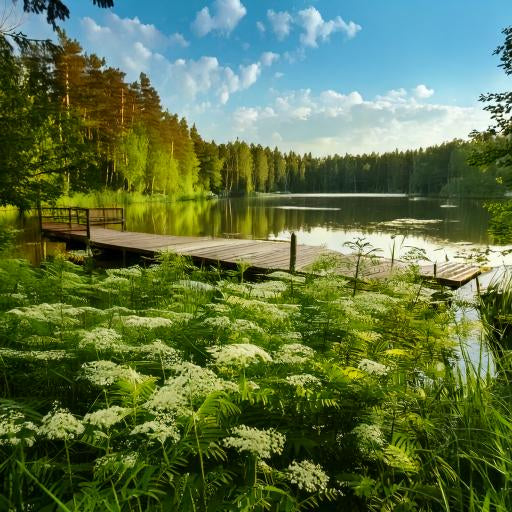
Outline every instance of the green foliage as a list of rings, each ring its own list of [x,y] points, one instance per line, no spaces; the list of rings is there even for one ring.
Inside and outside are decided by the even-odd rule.
[[[367,285],[354,296],[348,283],[332,274],[314,278],[275,273],[269,280],[255,283],[223,277],[216,270],[198,269],[183,257],[162,252],[157,265],[86,273],[82,268],[58,258],[37,270],[18,260],[0,261],[0,503],[2,509],[123,510],[279,510],[480,510],[487,506],[500,510],[510,509],[512,430],[506,373],[497,380],[466,363],[467,374],[461,375],[455,362],[459,323],[448,305],[431,306],[429,292],[403,274],[377,287]]]

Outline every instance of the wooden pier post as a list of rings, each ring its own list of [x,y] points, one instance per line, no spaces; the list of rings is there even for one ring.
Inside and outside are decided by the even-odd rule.
[[[290,256],[290,261],[289,270],[292,274],[293,273],[295,272],[296,260],[297,242],[296,237],[296,235],[293,231],[291,235]]]

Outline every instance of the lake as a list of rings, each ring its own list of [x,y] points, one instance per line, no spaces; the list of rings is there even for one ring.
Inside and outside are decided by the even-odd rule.
[[[492,266],[512,263],[512,255],[502,256],[500,252],[511,247],[491,246],[487,232],[489,215],[483,206],[484,200],[450,200],[434,198],[407,197],[403,195],[383,194],[293,194],[289,195],[268,195],[251,198],[240,198],[174,202],[175,203],[151,202],[130,204],[126,208],[127,230],[172,235],[270,239],[289,239],[292,231],[297,234],[299,243],[322,245],[338,251],[351,252],[343,244],[355,237],[365,237],[373,246],[382,250],[381,256],[389,256],[394,242],[396,254],[403,255],[412,247],[423,249],[430,260],[439,262],[470,256],[473,251],[486,251],[489,262]],[[19,240],[28,243],[33,242],[37,236],[37,224],[35,219],[25,219],[26,230]],[[14,212],[2,212],[0,216],[1,224],[20,224]]]

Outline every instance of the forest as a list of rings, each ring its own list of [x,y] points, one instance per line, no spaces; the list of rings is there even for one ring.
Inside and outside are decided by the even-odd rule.
[[[73,193],[109,189],[150,194],[163,194],[172,198],[188,198],[211,194],[226,196],[271,192],[376,192],[430,195],[490,197],[503,195],[505,188],[500,182],[500,168],[495,164],[488,166],[486,174],[467,163],[474,143],[457,140],[424,149],[355,155],[335,155],[321,158],[252,144],[239,140],[223,144],[204,140],[194,125],[163,109],[158,93],[143,72],[135,83],[127,83],[123,71],[110,67],[103,57],[85,54],[78,42],[59,32],[59,45],[26,43],[15,51],[6,38],[0,36],[0,87],[2,98],[0,105],[0,129],[3,136],[3,150],[0,154],[0,177],[4,185],[0,193],[0,204],[17,206],[23,209]]]

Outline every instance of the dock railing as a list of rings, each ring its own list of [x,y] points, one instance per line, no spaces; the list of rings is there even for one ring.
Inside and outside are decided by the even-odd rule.
[[[124,215],[124,208],[92,208],[70,207],[44,207],[39,209],[39,223],[41,231],[50,230],[70,233],[75,232],[84,232],[87,238],[90,239],[91,231],[91,227],[96,226],[105,227],[119,224],[124,232],[126,223]]]

